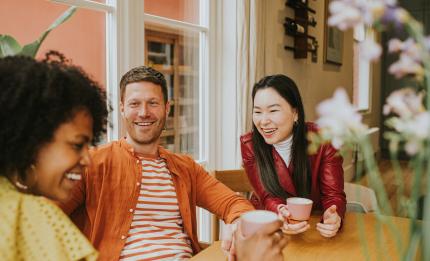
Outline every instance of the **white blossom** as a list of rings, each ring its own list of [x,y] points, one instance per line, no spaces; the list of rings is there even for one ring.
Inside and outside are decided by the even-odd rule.
[[[393,74],[396,78],[400,78],[406,75],[411,74],[416,75],[416,77],[420,78],[424,75],[424,70],[421,64],[413,59],[412,57],[405,53],[401,53],[400,58],[398,61],[390,65],[389,70],[388,68],[389,73]]]
[[[348,3],[348,1],[333,1],[329,4],[329,8],[331,15],[328,20],[328,24],[331,26],[337,26],[341,30],[345,30],[349,28],[353,27],[361,23],[363,19],[362,14],[357,6],[353,5],[352,3]]]
[[[415,155],[421,149],[424,144],[424,141],[430,139],[430,112],[426,111],[413,115],[412,117],[406,118],[393,117],[390,121],[389,126],[393,127],[403,138],[406,142],[405,147],[406,152],[410,155]]]
[[[341,30],[345,30],[354,27],[359,24],[364,23],[368,25],[373,25],[374,21],[380,19],[383,15],[387,6],[390,6],[396,3],[396,1],[380,0],[366,1],[368,0],[335,0],[330,3],[329,8],[331,15],[328,20],[328,24],[331,26],[336,26]]]
[[[382,52],[382,49],[379,44],[377,44],[374,40],[370,38],[365,38],[367,39],[359,44],[360,52],[360,56],[366,60],[369,61],[373,61],[379,59],[380,56]]]
[[[417,94],[412,88],[402,88],[402,89],[392,92],[386,100],[386,104],[384,106],[383,111],[385,115],[386,115],[392,112],[398,115],[402,118],[410,118],[419,113],[423,112],[425,109],[422,103],[423,101],[424,95],[423,91]]]
[[[333,97],[320,103],[317,107],[317,111],[320,116],[316,123],[321,129],[321,133],[324,138],[332,140],[332,145],[336,148],[340,148],[346,140],[366,134],[367,126],[361,122],[362,118],[355,107],[350,102],[347,94],[344,89],[337,89],[335,92]]]
[[[410,58],[415,61],[420,62],[422,61],[422,50],[421,46],[416,43],[414,39],[410,38],[403,42],[396,38],[390,40],[388,44],[388,48],[389,52],[402,52],[402,54],[406,55]]]

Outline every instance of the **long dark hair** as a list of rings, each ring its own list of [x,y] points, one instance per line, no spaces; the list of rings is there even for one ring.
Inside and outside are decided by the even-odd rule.
[[[278,74],[279,75],[266,76],[254,85],[252,92],[252,102],[254,103],[255,94],[260,90],[268,88],[272,88],[282,97],[297,111],[298,119],[293,128],[293,140],[291,152],[291,158],[293,165],[293,180],[298,196],[305,197],[309,197],[310,191],[311,177],[308,159],[307,150],[308,143],[306,135],[305,115],[302,100],[298,88],[292,79],[284,75]],[[256,161],[258,166],[260,178],[266,190],[273,195],[283,198],[291,197],[280,185],[274,164],[272,153],[273,146],[266,143],[264,139],[257,129],[253,122],[252,138]],[[285,173],[279,173],[279,175],[288,175]]]

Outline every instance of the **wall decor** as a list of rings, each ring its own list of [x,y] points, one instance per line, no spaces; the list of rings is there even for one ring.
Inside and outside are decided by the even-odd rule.
[[[342,65],[343,40],[343,32],[337,28],[328,26],[327,21],[329,16],[329,12],[328,7],[331,0],[325,0],[324,33],[324,63],[330,63],[338,65]]]

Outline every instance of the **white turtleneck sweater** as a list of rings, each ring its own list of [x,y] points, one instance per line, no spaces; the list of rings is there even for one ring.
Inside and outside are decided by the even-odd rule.
[[[286,165],[288,167],[291,160],[291,151],[293,140],[293,135],[289,135],[291,136],[289,137],[285,140],[273,145],[274,147],[281,157]]]

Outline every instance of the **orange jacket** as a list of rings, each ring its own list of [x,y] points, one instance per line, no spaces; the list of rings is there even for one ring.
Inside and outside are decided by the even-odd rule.
[[[135,155],[132,147],[123,138],[121,140],[104,145],[91,151],[92,163],[86,171],[79,185],[77,185],[68,202],[61,203],[60,207],[66,212],[100,252],[100,260],[118,260],[131,224],[139,193],[142,169],[141,162]],[[184,229],[191,239],[194,253],[200,251],[197,237],[196,214],[196,206],[204,208],[215,214],[229,224],[242,213],[254,209],[246,199],[238,196],[231,190],[211,176],[189,156],[171,153],[159,146],[159,155],[166,160],[167,166],[172,175],[177,195],[180,212],[183,219]]]

